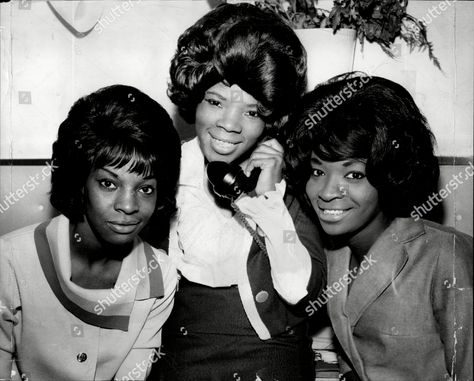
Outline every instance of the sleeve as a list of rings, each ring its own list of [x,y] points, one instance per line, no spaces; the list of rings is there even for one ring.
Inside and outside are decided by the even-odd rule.
[[[177,271],[169,259],[165,254],[161,254],[167,260],[161,260],[160,263],[167,263],[167,270],[165,264],[162,264],[162,270],[165,269],[163,278],[165,289],[165,294],[163,298],[155,300],[152,308],[145,324],[133,347],[125,359],[116,374],[114,380],[145,380],[150,372],[152,365],[163,357],[164,353],[161,352],[161,337],[162,327],[172,311],[177,283]]]
[[[313,274],[313,262],[311,254],[302,242],[300,233],[296,229],[291,215],[284,202],[283,197],[285,190],[285,184],[283,180],[282,183],[276,185],[276,190],[267,192],[259,197],[242,197],[235,202],[240,210],[254,221],[260,230],[264,233],[266,246],[270,263],[273,286],[280,296],[291,305],[295,305],[308,295],[308,287],[311,283],[311,278]],[[322,267],[317,262],[317,268]]]
[[[473,244],[472,237],[455,232],[450,240],[446,240],[441,244],[432,287],[432,299],[434,314],[445,350],[445,357],[447,369],[452,379],[463,380],[473,380],[472,360],[473,352],[473,296],[472,292],[473,280]]]
[[[19,293],[11,261],[12,257],[12,247],[4,240],[0,238],[0,379],[10,379],[13,359],[15,352],[15,341],[13,331],[15,326],[20,324],[20,312],[21,307]]]
[[[316,301],[321,294],[326,284],[327,278],[327,271],[326,254],[323,248],[319,225],[314,222],[302,208],[297,198],[289,195],[286,198],[286,202],[289,212],[293,219],[298,237],[308,252],[311,258],[311,274],[307,288],[308,294],[293,307],[293,312],[300,315],[307,316],[308,314],[307,307],[310,306],[310,301]]]

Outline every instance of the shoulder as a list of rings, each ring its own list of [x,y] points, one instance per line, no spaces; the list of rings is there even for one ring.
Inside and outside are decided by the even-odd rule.
[[[0,240],[4,242],[11,242],[20,241],[28,237],[30,237],[34,235],[34,231],[39,224],[40,223],[36,223],[36,224],[31,225],[16,230],[8,233],[0,237]]]
[[[181,149],[182,153],[181,160],[181,167],[179,181],[179,185],[189,185],[198,186],[202,181],[202,176],[204,168],[204,158],[199,145],[198,139],[195,138],[182,144]]]
[[[459,280],[463,279],[472,279],[473,255],[473,238],[470,236],[451,227],[445,226],[429,221],[423,220],[423,224],[426,232],[425,242],[427,251],[433,252],[437,257],[437,261],[436,268],[446,277],[450,277],[454,274]]]
[[[430,221],[422,219],[415,220],[409,217],[405,218],[397,218],[391,223],[392,230],[399,238],[402,243],[418,242],[422,242],[434,249],[444,248],[447,246],[452,246],[454,241],[459,247],[459,249],[472,248],[472,237],[453,228]]]
[[[30,252],[33,247],[34,249],[34,233],[36,228],[39,224],[37,223],[26,227],[15,230],[0,237],[0,256],[10,256],[16,252],[23,252],[25,251]]]
[[[473,238],[470,236],[451,227],[446,226],[430,221],[422,220],[426,234],[426,238],[428,243],[438,245],[443,248],[448,247],[455,249],[459,252],[463,251],[470,250],[472,257]]]
[[[181,146],[182,157],[181,161],[187,160],[191,160],[194,158],[202,156],[202,154],[199,146],[199,142],[197,137],[194,138],[188,141],[183,142]]]
[[[453,235],[457,237],[468,239],[472,239],[472,237],[465,233],[461,232],[458,230],[452,227],[444,225],[431,221],[423,219],[422,220],[422,221],[426,231],[429,232],[431,231],[436,234],[447,235],[451,236]]]
[[[307,211],[303,208],[302,204],[298,198],[287,189],[287,191],[284,197],[284,201],[287,208],[290,214],[295,222],[302,222],[300,223],[315,225],[314,222]]]
[[[34,273],[38,270],[37,265],[39,264],[34,236],[35,229],[40,224],[34,224],[14,231],[6,234],[0,237],[0,271],[1,273],[13,271],[18,276],[19,273],[30,272]]]

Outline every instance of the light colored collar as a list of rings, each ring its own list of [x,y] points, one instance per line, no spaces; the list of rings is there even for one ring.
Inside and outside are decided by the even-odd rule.
[[[89,324],[104,328],[119,329],[124,331],[128,330],[129,319],[135,300],[164,297],[164,290],[161,269],[150,246],[137,238],[132,251],[123,261],[116,285],[113,289],[85,289],[74,284],[71,280],[71,269],[69,231],[69,221],[65,216],[61,215],[39,225],[35,230],[34,236],[38,257],[45,276],[53,292],[63,307],[80,319]],[[153,267],[149,264],[153,261],[157,264]]]

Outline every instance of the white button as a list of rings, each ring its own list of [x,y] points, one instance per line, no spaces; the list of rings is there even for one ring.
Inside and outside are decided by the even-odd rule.
[[[263,303],[267,300],[269,296],[268,292],[264,291],[260,291],[256,296],[255,298],[258,303]]]

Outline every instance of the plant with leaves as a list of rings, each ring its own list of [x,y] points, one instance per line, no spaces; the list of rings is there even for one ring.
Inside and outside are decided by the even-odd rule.
[[[335,34],[341,28],[356,29],[356,35],[362,46],[365,40],[379,44],[385,53],[393,58],[392,45],[398,36],[405,41],[409,47],[411,52],[415,49],[428,50],[428,54],[435,66],[441,69],[439,61],[434,55],[432,43],[428,41],[426,26],[423,22],[410,15],[406,11],[409,0],[335,0],[331,11],[316,7],[317,0],[256,0],[255,5],[264,9],[269,9],[278,14],[295,29],[322,28],[328,27],[333,29]]]

